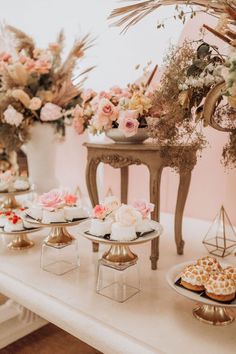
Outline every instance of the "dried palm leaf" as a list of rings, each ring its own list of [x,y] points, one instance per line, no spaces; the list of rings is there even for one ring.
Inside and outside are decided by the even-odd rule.
[[[113,23],[116,26],[124,26],[122,32],[126,31],[132,26],[136,24],[145,17],[154,11],[158,9],[163,6],[177,5],[198,6],[205,9],[209,13],[218,16],[221,14],[226,12],[226,5],[229,11],[235,12],[236,10],[235,0],[217,0],[219,1],[211,0],[154,0],[138,1],[136,0],[134,4],[114,9],[110,14],[109,19],[120,17],[120,19]]]
[[[22,31],[17,28],[13,27],[14,26],[7,25],[6,28],[8,31],[12,33],[16,41],[16,47],[19,53],[22,49],[28,50],[27,51],[31,54],[32,54],[35,47],[35,44],[32,38]]]
[[[76,40],[73,46],[66,59],[59,69],[54,77],[54,82],[58,82],[56,83],[59,84],[68,79],[72,77],[73,71],[75,68],[77,60],[83,57],[84,56],[84,52],[91,47],[92,47],[94,41],[90,36],[89,34],[85,35],[82,39]]]
[[[54,96],[52,102],[62,107],[66,106],[72,99],[78,95],[80,91],[79,91],[77,87],[73,85],[70,79],[66,80],[68,81],[64,81],[60,87],[60,89],[58,86],[54,94]]]
[[[58,45],[58,49],[54,56],[54,65],[55,67],[59,67],[61,64],[62,59],[61,56],[64,47],[65,35],[64,37],[64,32],[65,31],[61,30],[58,35],[56,41],[56,42]]]

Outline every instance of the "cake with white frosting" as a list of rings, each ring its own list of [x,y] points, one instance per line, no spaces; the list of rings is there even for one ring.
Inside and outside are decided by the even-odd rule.
[[[92,212],[93,216],[91,220],[89,232],[93,235],[96,236],[104,236],[111,233],[111,229],[112,223],[113,222],[112,218],[109,218],[109,212],[108,208],[101,204],[99,204],[94,207]]]
[[[3,228],[4,228],[5,225],[9,217],[13,215],[14,213],[11,211],[0,211],[0,227]]]
[[[8,217],[8,218],[5,224],[4,229],[5,232],[15,232],[24,230],[23,219],[15,214],[11,215],[13,216]]]
[[[13,189],[16,191],[24,191],[29,189],[30,188],[30,184],[27,177],[17,177],[13,183]]]
[[[116,220],[112,225],[112,230],[110,238],[111,240],[124,241],[129,241],[133,240],[137,238],[136,229],[137,224],[142,221],[142,216],[140,212],[135,209],[134,207],[127,205],[123,205],[116,211],[115,216],[115,220]]]
[[[0,174],[0,192],[6,192],[23,191],[27,190],[30,188],[30,184],[28,179],[27,177],[19,176],[15,176],[11,171],[7,171],[5,172]]]
[[[141,234],[150,232],[152,229],[150,217],[151,212],[153,212],[155,205],[144,200],[140,199],[141,200],[137,200],[131,205],[138,211],[139,211],[142,216],[142,219],[137,223],[136,228],[136,232],[141,233]]]

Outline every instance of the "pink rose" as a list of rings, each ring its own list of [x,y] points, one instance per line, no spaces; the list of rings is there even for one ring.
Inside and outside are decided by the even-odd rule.
[[[120,115],[118,120],[119,126],[118,128],[121,130],[126,137],[130,137],[135,135],[137,133],[139,124],[138,120],[136,119],[138,115],[137,111],[128,110],[124,110],[120,112]]]
[[[137,210],[142,214],[143,218],[147,218],[152,211],[153,213],[154,208],[155,208],[154,204],[148,202],[144,200],[137,200],[133,203],[133,207]]]
[[[92,89],[87,89],[83,91],[81,95],[82,98],[84,102],[86,102],[90,100],[96,96],[96,92]]]
[[[61,118],[62,116],[62,108],[57,105],[56,105],[52,103],[46,103],[42,108],[40,114],[40,119],[43,121],[54,121]]]
[[[112,128],[112,121],[109,119],[110,118],[103,115],[100,115],[96,114],[93,118],[92,122],[92,126],[98,131],[108,130],[108,129]]]
[[[107,208],[105,206],[101,205],[96,205],[93,209],[93,215],[95,218],[103,220],[106,217],[107,213]]]
[[[42,194],[39,199],[39,203],[45,208],[47,209],[54,210],[62,207],[64,203],[63,200],[63,194],[60,190],[56,189],[54,189],[46,193]]]
[[[111,99],[111,94],[107,92],[103,91],[101,91],[98,96],[98,97],[101,101],[102,98],[105,98],[109,100]]]
[[[65,194],[64,200],[66,204],[66,205],[71,206],[72,206],[76,205],[77,199],[78,199],[76,195],[71,194],[67,194],[66,196]]]
[[[110,119],[112,121],[116,120],[118,118],[118,114],[119,112],[118,108],[113,105],[108,99],[104,98],[102,98],[99,103],[98,108],[98,114],[102,119],[102,117],[106,117]]]

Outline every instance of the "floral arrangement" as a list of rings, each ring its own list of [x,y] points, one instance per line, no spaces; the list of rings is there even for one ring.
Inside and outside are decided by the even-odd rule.
[[[56,210],[64,207],[65,206],[75,206],[77,203],[77,196],[68,192],[68,191],[60,189],[52,189],[52,190],[46,193],[42,194],[39,198],[39,205],[43,207],[45,209],[52,210]]]
[[[106,198],[105,199],[101,204],[96,205],[93,209],[92,214],[94,218],[102,220],[106,219],[109,215],[109,217],[113,217],[114,216],[114,212],[121,206],[121,204],[118,198],[114,196],[110,196]]]
[[[149,217],[152,211],[153,213],[155,206],[153,203],[150,203],[145,200],[137,200],[133,202],[132,206],[138,211],[139,211],[142,216],[143,219],[145,219]]]
[[[211,87],[222,80],[221,71],[223,59],[216,48],[204,42],[191,42],[185,41],[181,47],[171,48],[165,60],[166,66],[165,71],[161,79],[160,86],[153,96],[151,116],[154,117],[150,122],[149,127],[150,136],[158,141],[158,143],[165,147],[162,152],[169,161],[170,166],[177,169],[185,167],[188,168],[196,163],[195,162],[186,160],[185,147],[189,148],[191,145],[193,149],[201,151],[207,142],[202,132],[202,121],[203,103],[205,98]],[[179,149],[175,156],[170,151],[171,146],[178,146]],[[172,97],[171,101],[168,97]]]
[[[79,59],[83,57],[86,50],[91,46],[92,42],[88,35],[81,39],[76,40],[66,59],[62,62],[62,53],[64,45],[64,36],[63,31],[60,32],[55,43],[50,43],[46,49],[41,49],[36,46],[32,38],[23,32],[11,26],[5,26],[3,34],[7,33],[11,43],[12,48],[11,53],[5,52],[0,53],[0,142],[8,151],[13,150],[17,150],[29,137],[29,127],[36,122],[44,123],[49,122],[54,125],[57,132],[63,136],[65,133],[65,126],[70,123],[77,113],[77,105],[81,100],[81,95],[82,81],[80,75],[75,78],[73,73]],[[81,75],[85,75],[91,68],[84,71]]]
[[[147,121],[146,119],[149,115],[149,111],[151,107],[151,103],[150,92],[147,85],[143,83],[138,84],[130,84],[125,88],[121,88],[117,86],[112,87],[109,91],[103,91],[96,94],[93,90],[86,91],[82,98],[84,98],[78,113],[77,127],[78,131],[82,130],[84,125],[89,123],[89,131],[93,134],[98,134],[107,131],[112,128],[117,128],[127,137],[135,135],[139,128],[147,127]]]

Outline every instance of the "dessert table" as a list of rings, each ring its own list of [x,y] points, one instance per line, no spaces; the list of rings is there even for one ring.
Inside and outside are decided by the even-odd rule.
[[[184,209],[189,189],[191,178],[191,173],[196,163],[196,150],[189,146],[185,145],[184,153],[178,146],[172,146],[169,153],[166,153],[166,148],[155,144],[147,143],[140,144],[133,144],[103,143],[105,144],[84,143],[88,153],[87,157],[86,180],[88,191],[92,205],[94,206],[99,203],[96,175],[97,168],[100,163],[108,164],[114,168],[119,168],[121,172],[121,202],[127,204],[129,165],[139,165],[143,164],[148,167],[150,174],[150,202],[155,204],[155,209],[152,214],[152,220],[160,221],[160,187],[163,168],[167,167],[171,167],[168,154],[176,156],[176,154],[184,154],[179,166],[174,166],[179,168],[179,183],[174,222],[175,228],[175,241],[178,254],[183,254],[184,244],[182,236],[182,222]],[[151,241],[151,255],[150,257],[152,269],[157,269],[157,262],[159,258],[159,240],[158,238]],[[95,242],[92,249],[97,250]]]
[[[107,246],[102,246],[98,254],[90,252],[90,241],[78,236],[80,260],[80,267],[62,276],[57,276],[39,269],[39,259],[41,243],[48,231],[43,230],[32,235],[36,247],[22,251],[14,251],[4,248],[0,239],[0,292],[12,299],[8,305],[0,306],[0,348],[9,343],[10,338],[6,338],[7,333],[14,327],[18,338],[43,325],[49,321],[97,349],[106,354],[164,354],[181,354],[185,353],[200,354],[235,354],[236,340],[236,321],[226,327],[217,327],[202,323],[193,317],[192,312],[194,302],[175,293],[167,283],[166,276],[169,269],[176,264],[195,259],[207,254],[201,241],[210,223],[191,219],[184,218],[184,231],[186,235],[186,244],[185,255],[180,256],[176,254],[174,245],[170,241],[173,237],[172,225],[174,216],[162,214],[162,223],[165,231],[162,237],[161,252],[167,256],[160,258],[157,272],[152,272],[147,259],[149,252],[148,244],[131,246],[132,250],[139,255],[139,263],[141,271],[141,292],[131,298],[124,303],[117,303],[95,293],[97,261]],[[233,255],[224,259],[225,262],[235,264],[236,259]],[[73,235],[77,235],[76,226],[70,230]],[[17,319],[21,324],[20,330],[15,325]]]

